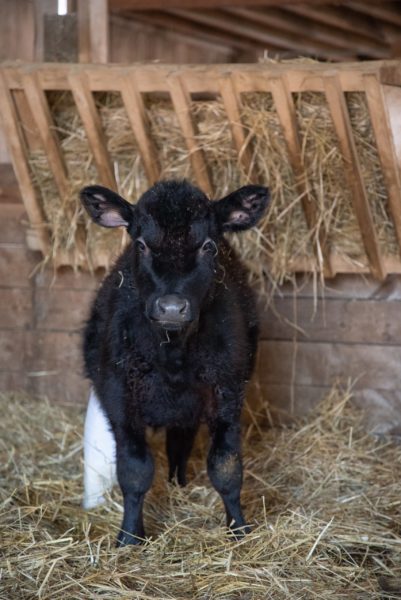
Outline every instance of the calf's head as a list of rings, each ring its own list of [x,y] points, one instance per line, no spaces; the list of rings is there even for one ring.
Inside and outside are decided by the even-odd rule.
[[[133,241],[132,268],[145,315],[154,326],[170,330],[181,330],[196,322],[216,276],[219,250],[223,233],[248,229],[256,224],[266,208],[269,198],[268,188],[260,186],[246,186],[217,201],[210,201],[202,191],[185,181],[163,181],[156,184],[143,195],[136,205],[132,205],[114,192],[102,186],[88,186],[81,191],[81,201],[94,222],[104,227],[126,227]]]

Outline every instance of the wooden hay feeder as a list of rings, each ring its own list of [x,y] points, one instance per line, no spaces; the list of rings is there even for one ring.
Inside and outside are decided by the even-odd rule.
[[[288,249],[278,279],[289,273],[311,271],[333,276],[337,273],[370,273],[381,280],[389,273],[401,273],[401,182],[391,124],[394,113],[389,113],[389,95],[401,104],[397,86],[401,83],[400,63],[384,62],[332,65],[311,62],[247,65],[177,66],[155,64],[125,65],[12,64],[3,66],[0,73],[0,110],[15,169],[30,222],[28,241],[30,247],[53,259],[54,264],[96,268],[108,265],[113,254],[120,249],[125,239],[115,237],[109,246],[92,231],[78,205],[77,194],[79,186],[97,182],[125,193],[130,189],[138,193],[162,177],[187,175],[211,196],[247,182],[267,183],[282,203],[279,211],[265,221],[260,231],[247,239],[244,255],[249,264],[263,263],[271,269],[282,245]],[[120,130],[131,139],[127,146],[140,181],[132,184],[133,171],[120,177],[118,153],[114,153],[101,108],[101,97],[119,97],[118,109],[125,119]],[[209,149],[211,143],[208,121],[201,122],[205,105],[218,109],[216,120],[221,124],[227,147],[215,135],[214,148],[224,147],[224,164],[211,161]],[[346,234],[359,242],[348,254],[339,236],[336,242],[332,234],[334,207],[339,198],[337,221],[346,208],[355,228]],[[330,130],[329,148],[316,170],[313,152],[308,152],[309,134],[323,113],[327,122],[312,142],[317,146],[322,132]],[[62,123],[57,115],[61,92],[69,93],[69,106],[78,120],[70,122],[68,136],[80,138],[81,150],[69,149]],[[275,131],[270,133],[269,144],[261,145],[251,108],[267,96],[271,105],[258,115],[262,125],[274,114]],[[354,93],[358,102],[366,106],[367,138],[357,139],[349,101]],[[169,108],[159,124],[164,135],[157,140],[151,118],[152,100]],[[51,216],[54,201],[68,226],[62,243],[55,244],[59,224]],[[46,163],[46,181],[51,183],[46,199],[35,169],[35,156]],[[330,147],[337,156],[337,173],[328,192],[325,171],[334,161]],[[373,185],[369,181],[373,167],[365,162],[364,147],[375,154]],[[306,121],[302,101],[312,98],[311,119]],[[174,168],[166,166],[166,153],[174,145]],[[277,186],[281,169],[286,171],[292,186],[284,180]],[[381,219],[385,222],[382,229],[390,241],[387,247],[380,234]],[[305,229],[305,244],[297,241],[296,234]],[[182,144],[172,139],[172,127],[181,136]],[[274,145],[281,140],[280,153],[274,154]],[[382,189],[371,190],[379,179]]]

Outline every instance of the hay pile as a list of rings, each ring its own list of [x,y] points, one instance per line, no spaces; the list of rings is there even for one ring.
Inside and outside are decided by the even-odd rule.
[[[270,93],[248,93],[241,96],[242,110],[241,118],[252,157],[252,180],[270,186],[272,194],[272,208],[258,229],[243,236],[237,243],[256,280],[264,287],[268,277],[279,283],[290,277],[297,259],[306,257],[312,261],[312,271],[322,272],[321,240],[326,238],[328,251],[355,265],[368,265],[350,194],[344,179],[344,165],[341,152],[324,94],[316,92],[306,92],[294,95],[305,172],[304,177],[309,194],[317,209],[317,223],[312,230],[308,229],[302,207],[300,194],[289,160],[286,144],[273,101]],[[69,92],[57,93],[51,92],[49,101],[71,181],[71,190],[65,200],[59,198],[45,155],[37,150],[31,152],[30,163],[35,183],[40,194],[53,239],[52,255],[67,250],[77,252],[76,264],[80,263],[84,252],[90,265],[95,252],[105,248],[112,260],[124,241],[120,233],[103,231],[91,227],[78,204],[77,191],[84,185],[97,181],[98,177],[84,129],[75,109]],[[196,139],[205,156],[216,198],[250,181],[250,174],[245,171],[233,146],[230,128],[221,98],[193,100],[191,106],[192,117],[197,130]],[[398,255],[399,251],[394,226],[389,210],[387,193],[364,92],[346,93],[346,99],[366,187],[381,250],[384,255]],[[119,93],[97,93],[96,100],[103,125],[120,193],[135,202],[148,185],[136,142]],[[189,155],[170,98],[163,94],[155,95],[149,94],[144,97],[151,135],[158,152],[162,178],[188,178],[194,181]]]
[[[401,594],[401,546],[400,525],[401,447],[388,440],[378,440],[366,434],[361,423],[361,415],[350,406],[348,393],[334,389],[308,421],[286,429],[272,428],[250,426],[244,433],[245,478],[243,500],[247,518],[253,525],[253,532],[239,543],[229,540],[224,529],[222,505],[205,474],[205,440],[199,440],[189,466],[190,485],[183,490],[166,484],[166,464],[161,433],[155,434],[151,441],[156,457],[157,477],[145,503],[145,523],[151,539],[144,547],[115,550],[114,542],[121,517],[121,496],[115,490],[108,505],[86,514],[80,508],[82,493],[82,409],[51,407],[44,401],[1,395],[1,555],[1,597],[9,600],[35,598],[54,600],[60,599],[119,598],[173,600],[264,600],[328,598],[355,600],[400,598]]]

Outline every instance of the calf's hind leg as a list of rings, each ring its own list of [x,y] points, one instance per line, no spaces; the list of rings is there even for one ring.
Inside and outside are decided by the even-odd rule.
[[[129,429],[124,430],[120,429],[115,432],[117,448],[117,477],[123,494],[124,504],[124,514],[120,532],[117,539],[117,546],[139,544],[145,536],[143,521],[143,504],[145,495],[151,485],[154,472],[153,458],[147,445],[144,432],[136,433]]]
[[[240,426],[239,422],[226,422],[218,419],[211,426],[212,443],[208,456],[207,465],[209,477],[213,485],[220,495],[223,501],[225,507],[227,520],[227,524],[237,539],[249,531],[249,526],[247,526],[243,516],[240,500],[240,495],[242,484],[242,461],[240,451]]]
[[[186,486],[186,470],[187,464],[193,445],[197,429],[197,427],[193,428],[190,427],[186,428],[172,427],[167,429],[166,436],[166,450],[169,463],[169,481],[173,480],[176,475],[177,479],[177,483],[181,486]]]

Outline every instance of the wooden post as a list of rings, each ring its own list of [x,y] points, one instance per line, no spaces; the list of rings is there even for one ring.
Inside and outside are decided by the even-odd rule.
[[[106,63],[109,59],[109,25],[108,4],[108,0],[78,0],[79,58],[79,62],[90,63]]]

